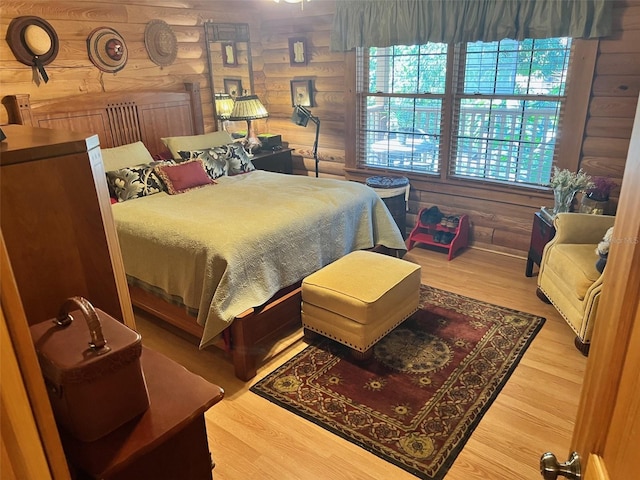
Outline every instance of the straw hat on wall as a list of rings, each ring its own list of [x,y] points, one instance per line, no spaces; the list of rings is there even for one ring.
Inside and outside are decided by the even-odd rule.
[[[105,72],[114,73],[120,71],[126,64],[128,57],[128,51],[124,39],[118,32],[111,28],[107,27],[98,27],[91,32],[87,39],[87,46],[89,58],[96,67]]]
[[[161,20],[152,20],[146,25],[144,37],[145,46],[150,59],[159,66],[166,66],[172,64],[176,58],[177,52],[177,40],[175,35],[170,26],[165,22]]]
[[[57,34],[51,25],[42,18],[34,16],[22,16],[13,19],[8,27],[6,39],[9,46],[18,61],[26,65],[32,66],[34,71],[34,82],[39,85],[41,76],[44,83],[48,83],[49,78],[44,67],[50,63],[56,58],[59,47],[59,42]]]

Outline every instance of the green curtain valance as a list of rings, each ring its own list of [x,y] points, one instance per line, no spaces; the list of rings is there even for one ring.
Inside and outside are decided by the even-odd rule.
[[[330,48],[335,51],[346,51],[359,47],[423,44],[429,42],[453,43],[481,41],[495,41],[507,38],[515,39],[560,37],[591,38],[609,35],[611,31],[613,2],[609,0],[337,0]]]

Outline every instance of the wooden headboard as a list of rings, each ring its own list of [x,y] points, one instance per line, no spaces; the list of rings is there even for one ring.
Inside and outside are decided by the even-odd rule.
[[[185,83],[185,90],[181,92],[152,91],[148,92],[117,92],[86,94],[68,98],[39,102],[32,105],[28,94],[11,95],[4,97],[2,101],[7,109],[10,123],[21,124],[45,128],[62,129],[99,135],[101,148],[107,148],[142,141],[153,156],[167,150],[161,141],[162,137],[200,134],[204,133],[204,127],[199,84]]]

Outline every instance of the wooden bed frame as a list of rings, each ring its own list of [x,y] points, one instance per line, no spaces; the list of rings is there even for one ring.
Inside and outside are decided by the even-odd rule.
[[[168,151],[160,139],[164,137],[203,134],[204,128],[199,84],[185,83],[185,90],[181,92],[116,92],[79,95],[75,97],[39,102],[31,106],[29,95],[13,95],[4,97],[3,102],[8,112],[10,122],[38,127],[60,129],[98,134],[102,148],[109,148],[140,141],[144,143],[152,155],[158,155]],[[268,343],[280,338],[301,323],[300,303],[301,299],[299,283],[281,291],[263,306],[248,310],[236,318],[224,333],[225,346],[231,354],[236,376],[245,382],[256,376],[258,362]],[[131,298],[134,306],[195,336],[202,338],[203,328],[181,307],[167,302],[140,288],[130,286]]]

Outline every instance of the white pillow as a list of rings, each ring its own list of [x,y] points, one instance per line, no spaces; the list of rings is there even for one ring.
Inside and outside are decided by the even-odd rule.
[[[180,159],[179,151],[190,151],[215,147],[233,142],[233,140],[227,132],[223,131],[218,131],[200,135],[171,137],[161,138],[161,140],[170,151],[174,159]]]
[[[103,163],[106,171],[113,171],[128,167],[149,163],[153,161],[153,157],[142,142],[140,141],[135,143],[123,145],[118,147],[101,149]]]

